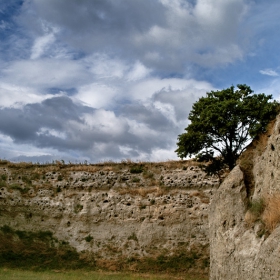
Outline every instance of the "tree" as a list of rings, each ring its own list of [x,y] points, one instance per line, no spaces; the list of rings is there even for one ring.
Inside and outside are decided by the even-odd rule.
[[[270,120],[274,119],[279,111],[279,103],[275,101],[270,101],[273,95],[258,94],[254,94],[250,87],[244,84],[239,84],[236,89],[232,86],[226,89],[219,91],[212,91],[206,94],[206,97],[201,97],[193,106],[188,118],[191,123],[185,128],[186,132],[178,136],[177,150],[175,151],[180,158],[196,155],[206,158],[213,158],[218,154],[224,163],[228,165],[230,170],[234,167],[239,156],[252,139],[262,132],[265,132],[266,127]]]

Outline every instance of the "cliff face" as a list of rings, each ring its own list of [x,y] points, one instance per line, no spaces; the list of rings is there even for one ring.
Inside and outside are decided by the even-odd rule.
[[[280,179],[280,119],[279,115],[276,121],[266,134],[260,136],[257,141],[256,139],[240,159],[240,164],[235,167],[216,192],[211,203],[209,215],[210,231],[210,279],[280,279],[280,227],[277,226],[280,221],[280,187],[279,183]]]
[[[168,258],[185,257],[181,269],[185,270],[190,269],[208,272],[209,247],[208,208],[212,195],[219,184],[219,180],[214,177],[209,177],[195,164],[187,162],[173,164],[140,164],[93,166],[69,166],[65,165],[43,166],[26,166],[3,164],[0,168],[0,226],[8,226],[14,230],[33,232],[46,231],[51,231],[58,240],[68,243],[81,254],[90,253],[98,264],[111,268],[121,263],[125,259],[154,259],[160,257]]]

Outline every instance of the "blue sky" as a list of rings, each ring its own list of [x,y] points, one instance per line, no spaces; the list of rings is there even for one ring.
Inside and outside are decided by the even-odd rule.
[[[109,160],[118,161],[125,159],[148,161],[160,161],[178,158],[175,153],[177,137],[188,124],[187,118],[193,103],[207,92],[221,89],[241,83],[246,83],[257,93],[264,92],[279,100],[280,71],[279,42],[280,22],[279,18],[280,2],[259,0],[82,0],[44,0],[0,0],[0,150],[1,158],[12,160],[41,161],[45,162],[55,160],[100,162]]]

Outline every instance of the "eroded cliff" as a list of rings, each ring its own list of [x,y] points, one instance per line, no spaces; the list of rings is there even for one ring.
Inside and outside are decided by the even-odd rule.
[[[219,184],[219,179],[214,176],[207,176],[197,163],[186,161],[161,163],[129,163],[94,165],[65,165],[60,163],[43,166],[27,164],[13,164],[2,161],[0,167],[0,227],[22,232],[51,232],[58,242],[68,244],[78,252],[82,257],[94,259],[94,263],[101,267],[116,269],[122,267],[138,270],[140,261],[144,267],[148,263],[154,267],[160,263],[168,269],[198,271],[207,273],[209,268],[209,242],[208,209],[210,201],[215,190]]]
[[[215,194],[211,203],[209,215],[210,231],[210,255],[211,259],[210,272],[210,279],[240,279],[238,280],[247,279],[280,279],[280,227],[278,227],[280,220],[280,187],[279,183],[280,179],[280,116],[278,116],[275,122],[271,124],[266,134],[260,136],[249,146],[247,150],[242,156],[239,163],[224,181]]]

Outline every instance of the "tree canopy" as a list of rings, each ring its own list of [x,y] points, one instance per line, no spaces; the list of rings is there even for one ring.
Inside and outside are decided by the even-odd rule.
[[[238,84],[236,91],[234,86],[218,91],[213,91],[206,93],[206,97],[201,97],[193,106],[188,118],[191,123],[185,128],[186,132],[178,136],[177,150],[175,151],[180,158],[201,154],[208,158],[214,158],[214,155],[219,155],[225,164],[232,170],[239,156],[252,139],[261,132],[265,132],[268,122],[275,118],[279,110],[279,103],[272,100],[272,95],[258,94],[254,94],[250,87],[244,84]]]

